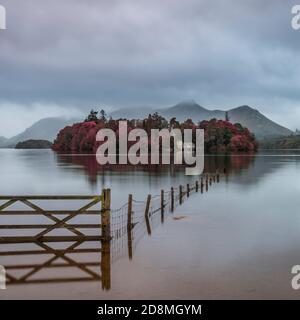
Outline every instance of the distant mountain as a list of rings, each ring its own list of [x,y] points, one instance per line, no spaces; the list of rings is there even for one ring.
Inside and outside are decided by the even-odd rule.
[[[53,142],[57,135],[60,130],[66,126],[78,121],[78,119],[69,119],[69,120],[62,118],[56,117],[58,118],[46,118],[42,119],[35,123],[30,127],[23,132],[9,139],[0,139],[0,147],[7,147],[11,148],[15,147],[17,143],[31,139],[36,140],[47,140]]]
[[[164,116],[164,117],[169,118],[176,117],[178,121],[183,121],[189,118],[197,122],[204,120],[209,120],[213,118],[217,118],[224,119],[225,113],[224,111],[216,110],[209,110],[199,105],[195,101],[191,100],[192,101],[184,101],[179,103],[172,107],[156,110],[158,112]]]
[[[8,139],[2,136],[0,138],[0,146],[6,143]]]
[[[170,107],[161,109],[149,108],[125,108],[114,111],[110,115],[115,119],[121,118],[136,119],[141,119],[147,117],[149,113],[157,112],[168,119],[176,117],[180,122],[190,118],[195,122],[212,119],[212,118],[225,119],[225,110],[209,110],[201,106],[194,101],[184,101]],[[241,106],[227,111],[230,121],[234,123],[238,122],[256,134],[256,138],[261,139],[291,135],[292,131],[274,122],[266,117],[257,110],[247,106]],[[9,139],[0,136],[0,147],[15,147],[18,142],[32,139],[37,140],[48,140],[53,142],[60,130],[66,126],[82,120],[76,119],[68,119],[56,117],[58,118],[45,118],[38,121],[21,133]]]
[[[180,121],[183,121],[189,118],[196,122],[204,120],[209,120],[213,118],[221,119],[225,119],[225,115],[226,111],[222,110],[209,110],[192,101],[183,101],[171,107],[162,109],[149,109],[135,108],[115,110],[112,114],[113,118],[140,118],[147,117],[149,113],[157,112],[168,119],[175,117]],[[255,133],[256,137],[259,139],[282,136],[286,136],[292,134],[292,131],[270,120],[257,110],[248,106],[239,106],[241,107],[234,108],[227,111],[228,112],[229,120],[234,123],[240,123],[251,131]]]
[[[238,122],[250,129],[250,131],[254,132],[258,139],[267,138],[282,136],[287,136],[293,133],[292,131],[276,123],[269,119],[257,110],[252,108],[248,106],[242,106],[229,110],[228,114],[229,116],[229,120],[234,123]]]

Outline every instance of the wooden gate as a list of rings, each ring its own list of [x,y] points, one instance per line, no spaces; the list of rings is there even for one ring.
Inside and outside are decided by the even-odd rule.
[[[20,256],[51,255],[46,261],[41,263],[14,264],[6,265],[7,284],[45,283],[58,282],[85,281],[94,281],[100,280],[104,289],[110,289],[110,189],[104,189],[100,195],[90,196],[0,196],[0,201],[5,201],[0,207],[0,230],[13,233],[8,236],[0,236],[0,245],[15,244],[32,244],[40,250],[33,249],[25,250],[0,250],[0,256]],[[32,279],[33,275],[46,268],[66,268],[68,267],[75,267],[84,272],[85,276],[79,277],[74,277],[70,276],[61,278]],[[75,210],[51,210],[45,209],[35,203],[37,201],[41,202],[44,200],[48,201],[57,200],[69,201],[80,200],[88,200],[88,203]],[[33,216],[43,216],[49,220],[49,224],[1,224],[1,217],[6,216]],[[70,254],[91,253],[97,253],[101,253],[101,260],[97,261],[81,262],[76,261]],[[71,220],[80,215],[99,215],[99,223],[71,223]],[[9,210],[7,209],[19,201],[32,210]],[[63,249],[56,249],[51,247],[48,243],[61,243],[63,242],[72,242],[72,244]],[[39,232],[31,236],[16,235],[18,230],[35,230],[39,228]],[[49,233],[57,229],[66,229],[74,235],[49,235]],[[99,247],[95,248],[80,248],[81,244],[92,241],[99,241]],[[9,270],[22,270],[29,269],[22,277],[17,277],[10,274]],[[99,233],[94,235],[87,235],[78,229],[92,229],[99,230]],[[99,266],[100,274],[89,268],[94,266]],[[94,206],[101,203],[100,209],[94,209]],[[63,218],[57,218],[61,215]]]

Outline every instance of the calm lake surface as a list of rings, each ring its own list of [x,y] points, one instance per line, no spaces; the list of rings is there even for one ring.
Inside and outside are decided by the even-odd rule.
[[[79,273],[75,267],[62,272],[60,283],[44,283],[9,285],[6,290],[0,290],[0,299],[64,299],[259,299],[300,298],[300,292],[291,288],[291,267],[300,264],[300,151],[262,151],[254,156],[207,156],[205,160],[206,173],[222,172],[219,183],[212,184],[207,191],[194,193],[172,213],[165,212],[163,223],[160,213],[153,215],[148,226],[143,221],[136,225],[132,242],[132,259],[129,259],[128,235],[122,236],[112,244],[109,261],[109,285],[104,289],[100,281],[63,282],[66,275]],[[0,150],[0,195],[41,195],[100,194],[103,187],[112,189],[112,208],[117,209],[127,202],[128,194],[133,194],[134,199],[144,201],[149,193],[153,195],[159,194],[161,189],[169,190],[171,186],[194,184],[196,177],[185,177],[184,168],[173,167],[133,168],[114,168],[103,170],[97,166],[93,156],[58,155],[49,150]],[[43,263],[47,257],[0,256],[0,265]],[[60,271],[55,268],[44,268],[34,275],[35,279],[56,277]],[[7,218],[3,217],[1,222],[20,223],[25,223],[26,217],[11,216]],[[1,244],[0,251],[21,250],[15,246]],[[9,274],[19,278],[29,270],[20,269]],[[95,254],[93,260],[99,261],[99,266],[94,265],[89,268],[95,271],[100,269],[100,254]],[[79,259],[79,255],[75,258],[83,262],[92,260],[91,254]],[[9,235],[7,230],[0,230],[0,235]],[[121,219],[122,209],[115,214]]]

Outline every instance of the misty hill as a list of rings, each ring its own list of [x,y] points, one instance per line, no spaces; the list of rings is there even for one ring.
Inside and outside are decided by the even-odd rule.
[[[225,119],[225,110],[209,110],[192,101],[185,101],[168,108],[159,109],[151,108],[127,108],[116,110],[110,114],[115,119],[121,118],[136,119],[141,119],[147,117],[149,113],[157,112],[168,119],[175,117],[180,121],[190,118],[195,122],[213,119],[211,118]],[[242,106],[228,110],[229,120],[234,123],[240,123],[254,132],[257,138],[260,139],[291,135],[292,131],[270,120],[257,110],[247,106]],[[37,140],[48,140],[53,142],[60,130],[66,126],[81,121],[78,119],[68,119],[56,117],[58,118],[45,118],[38,121],[21,133],[9,139],[0,136],[0,147],[15,147],[18,142],[32,139]]]
[[[229,110],[228,115],[229,113],[229,120],[232,122],[238,122],[247,127],[260,139],[264,138],[268,138],[282,136],[287,136],[293,133],[292,131],[276,123],[269,119],[257,110],[252,108],[248,106],[242,106]]]
[[[209,110],[201,106],[192,100],[188,101],[181,102],[170,108],[156,110],[165,117],[168,118],[176,117],[180,121],[184,121],[189,118],[196,122],[204,120],[209,120],[213,118],[221,119],[223,120],[225,116],[225,112],[220,110]]]
[[[152,109],[132,108],[116,110],[111,114],[113,118],[126,118],[127,113],[129,118],[140,118],[147,117],[149,113],[152,113],[156,111],[163,116],[168,119],[175,117],[180,121],[183,121],[190,118],[195,122],[215,118],[225,120],[225,110],[209,110],[192,101],[185,101],[168,108],[160,109]],[[286,136],[292,134],[292,131],[270,120],[257,110],[248,106],[242,106],[228,110],[229,121],[235,123],[240,123],[254,133],[258,139],[280,136]]]
[[[6,143],[8,139],[2,136],[0,138],[0,146]]]
[[[18,144],[14,147],[17,149],[51,149],[52,145],[52,144],[50,141],[46,140],[35,140],[31,139],[24,141],[16,143]]]
[[[56,137],[58,132],[63,128],[68,125],[72,124],[77,121],[74,119],[65,120],[67,119],[56,117],[58,118],[46,118],[42,119],[35,123],[30,127],[23,132],[9,139],[2,138],[3,140],[0,139],[0,147],[7,147],[14,148],[18,142],[34,139],[32,140],[47,140],[53,142]]]

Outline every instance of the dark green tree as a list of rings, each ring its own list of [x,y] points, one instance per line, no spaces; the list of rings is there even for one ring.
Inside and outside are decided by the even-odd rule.
[[[104,121],[105,123],[107,120],[107,116],[105,110],[101,109],[100,114],[100,120]]]
[[[230,120],[229,114],[227,110],[225,113],[225,120],[229,122]]]
[[[97,118],[98,112],[99,111],[94,111],[96,110],[92,109],[89,114],[85,120],[85,122],[96,121],[98,121],[98,116]]]

